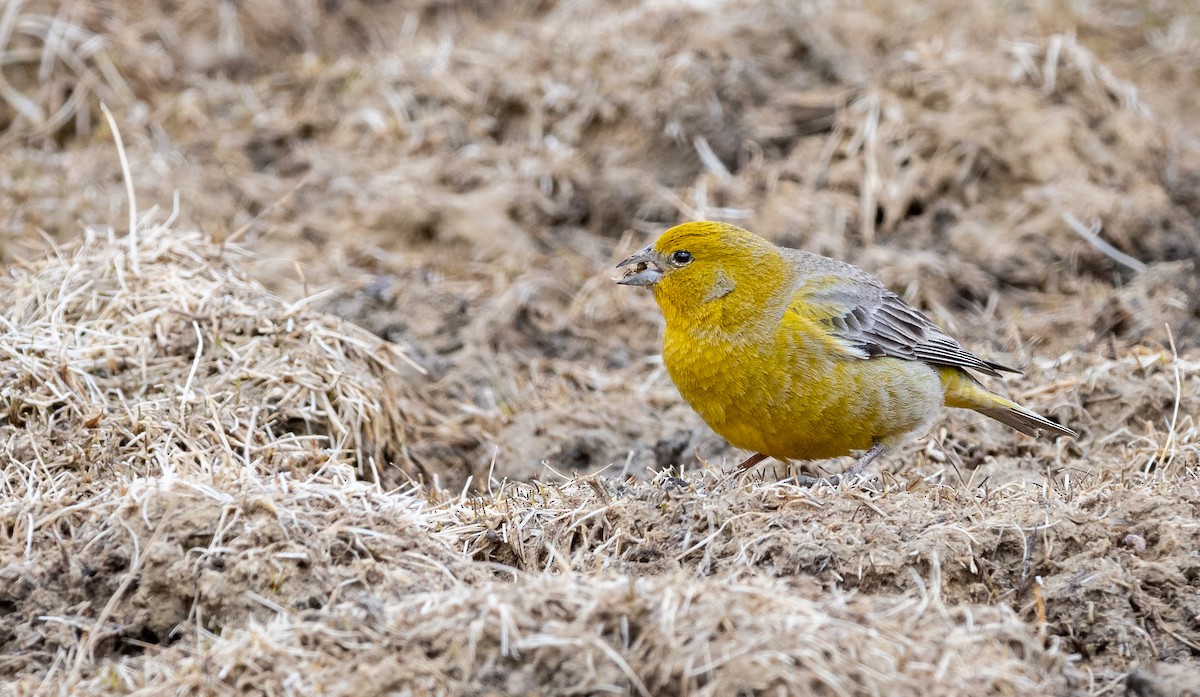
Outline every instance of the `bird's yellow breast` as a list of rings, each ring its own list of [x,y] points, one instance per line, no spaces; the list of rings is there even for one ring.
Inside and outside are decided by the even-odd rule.
[[[944,389],[938,371],[925,363],[885,357],[865,359],[845,354],[817,324],[791,318],[731,333],[704,326],[668,321],[664,337],[663,362],[683,397],[715,432],[737,447],[784,459],[824,459],[870,448],[876,442],[892,443],[929,424],[940,415]]]

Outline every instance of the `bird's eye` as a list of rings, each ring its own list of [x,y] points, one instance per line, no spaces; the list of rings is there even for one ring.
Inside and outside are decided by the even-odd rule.
[[[671,259],[673,263],[679,266],[683,266],[689,263],[694,259],[690,252],[683,250],[672,252]]]

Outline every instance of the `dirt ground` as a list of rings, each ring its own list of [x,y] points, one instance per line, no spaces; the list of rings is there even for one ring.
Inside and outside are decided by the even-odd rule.
[[[952,2],[324,0],[8,0],[0,11],[0,439],[0,695],[268,695],[1200,695],[1200,143],[1193,118],[1200,81],[1200,5],[1162,0]],[[977,352],[1025,370],[994,387],[1081,432],[1079,440],[1032,440],[974,414],[951,414],[928,435],[881,458],[874,487],[795,487],[782,464],[739,477],[725,474],[739,456],[682,403],[658,359],[661,319],[649,293],[613,285],[614,263],[670,225],[698,217],[738,222],[774,240],[863,265]],[[132,225],[126,179],[101,102],[119,125],[137,203]],[[804,464],[806,471],[839,472],[846,460]]]

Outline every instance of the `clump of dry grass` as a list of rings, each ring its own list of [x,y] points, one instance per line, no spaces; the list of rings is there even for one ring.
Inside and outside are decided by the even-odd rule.
[[[640,576],[685,570],[704,577],[743,578],[765,575],[791,579],[802,588],[811,583],[887,596],[921,591],[936,568],[946,602],[1002,604],[1064,643],[1065,650],[1085,656],[1094,671],[1119,670],[1122,660],[1186,656],[1200,638],[1190,618],[1196,609],[1186,588],[1197,565],[1188,551],[1200,514],[1195,435],[1170,458],[1146,449],[1152,463],[1131,457],[1127,469],[1068,469],[1055,476],[998,484],[958,481],[951,467],[942,477],[888,476],[880,493],[747,482],[710,470],[675,479],[665,475],[649,485],[616,485],[594,478],[552,486],[512,485],[490,503],[470,511],[469,520],[481,528],[469,549],[477,560],[499,562],[529,571],[609,572]]]
[[[1102,477],[974,490],[918,483],[873,494],[732,480],[709,471],[626,486],[591,477],[555,486],[509,485],[489,497],[432,499],[414,488],[390,493],[351,478],[344,465],[307,477],[282,474],[268,481],[224,475],[210,487],[184,477],[139,480],[57,513],[59,531],[38,529],[25,560],[5,565],[9,592],[31,616],[7,625],[33,652],[15,668],[14,693],[139,694],[200,686],[218,695],[250,686],[271,692],[375,693],[400,684],[424,694],[549,694],[567,691],[681,695],[786,690],[857,694],[1101,694],[1124,674],[1102,658],[1115,646],[1136,660],[1176,657],[1197,639],[1186,620],[1188,559],[1179,553],[1195,527],[1200,493],[1194,481],[1152,482]]]
[[[233,460],[251,476],[268,475],[281,469],[313,471],[325,464],[352,464],[364,472],[378,465],[384,449],[403,446],[403,383],[393,375],[406,360],[403,352],[356,327],[308,309],[309,300],[289,304],[270,295],[237,268],[239,253],[167,226],[143,224],[133,252],[109,231],[89,230],[84,237],[35,262],[13,265],[0,281],[0,293],[5,297],[0,338],[0,438],[6,443],[11,470],[4,479],[6,494],[16,500],[41,492],[38,473],[60,480],[98,483],[115,471],[129,477],[193,470],[212,472]]]
[[[74,136],[87,140],[97,119],[99,101],[136,109],[139,119],[146,119],[160,92],[173,90],[199,75],[246,76],[276,69],[280,63],[309,54],[338,55],[391,45],[398,35],[410,35],[420,23],[437,24],[444,15],[455,25],[457,15],[484,12],[494,4],[424,2],[408,3],[399,11],[388,3],[324,2],[317,0],[264,0],[214,4],[205,0],[137,0],[129,2],[89,2],[85,0],[10,0],[0,11],[0,133],[8,143],[19,138],[66,140]],[[521,2],[509,2],[506,9],[520,13],[531,11]]]
[[[363,551],[362,538],[388,537],[400,556],[421,547],[415,566],[439,568],[436,534],[425,547],[415,535],[437,525],[437,515],[419,521],[409,514],[424,500],[414,493],[383,501],[371,498],[378,486],[355,481],[356,477],[379,479],[379,467],[402,455],[408,389],[399,368],[411,365],[402,350],[340,320],[274,297],[240,271],[242,252],[144,218],[133,237],[96,229],[39,260],[14,264],[0,281],[4,304],[0,327],[0,440],[3,444],[0,571],[12,612],[0,633],[12,670],[37,664],[72,685],[102,657],[165,640],[193,620],[198,628],[241,623],[272,594],[303,597],[336,566],[353,563]],[[285,509],[278,497],[285,492],[303,515]],[[383,530],[406,530],[403,539]]]
[[[115,51],[111,26],[103,27],[99,19],[103,12],[85,3],[71,0],[56,2],[12,0],[0,12],[0,134],[38,135],[44,138],[57,136],[65,129],[84,135],[91,131],[97,105],[102,100],[128,105],[134,101],[134,93],[128,81],[129,76],[144,76],[162,62],[163,56],[155,56],[151,46],[139,41],[130,41]],[[112,55],[125,50],[129,65],[118,66]]]
[[[349,466],[330,463],[311,475],[286,468],[271,475],[253,476],[238,461],[240,453],[229,449],[223,463],[207,473],[196,468],[131,479],[109,476],[96,492],[61,480],[57,489],[7,504],[2,513],[10,528],[0,556],[5,601],[14,608],[0,625],[0,636],[7,658],[2,669],[18,678],[8,685],[20,695],[42,683],[58,694],[77,694],[80,679],[112,689],[129,687],[111,676],[126,673],[144,652],[154,656],[170,646],[245,648],[223,634],[278,614],[303,613],[331,604],[368,602],[364,590],[382,582],[388,599],[409,588],[438,589],[455,579],[448,570],[462,561],[454,537],[443,530],[455,520],[450,512],[429,507],[424,496],[411,489],[389,495],[355,477]],[[221,675],[215,684],[236,683],[236,676]],[[471,568],[459,574],[472,579]],[[261,661],[261,652],[247,659]]]
[[[402,686],[414,694],[513,695],[589,694],[700,695],[799,693],[921,695],[1062,693],[1066,685],[1061,654],[1045,648],[1010,611],[993,607],[944,607],[934,586],[921,595],[887,601],[839,593],[814,599],[769,578],[737,581],[669,575],[648,578],[520,575],[513,580],[418,593],[384,604],[344,602],[317,613],[281,613],[270,621],[250,623],[206,645],[175,648],[77,685],[77,694],[133,693],[138,690],[172,690],[203,683],[216,694],[231,694],[242,684],[268,693],[375,694]],[[912,643],[913,635],[937,639]]]
[[[1070,278],[1093,273],[1108,278],[1123,265],[1113,260],[1113,252],[1135,263],[1191,258],[1200,248],[1200,240],[1183,203],[1172,199],[1164,165],[1168,162],[1169,134],[1138,99],[1136,86],[1119,79],[1071,34],[1029,40],[997,42],[983,50],[952,37],[917,42],[837,113],[833,132],[826,140],[801,139],[789,157],[767,166],[781,185],[760,204],[757,219],[808,247],[847,259],[862,255],[867,266],[881,267],[886,281],[904,287],[923,304],[982,302],[1003,287],[1035,288],[1045,293],[1065,290],[1054,270],[1071,266]],[[1068,222],[1078,216],[1103,234],[1081,239]],[[798,196],[821,205],[795,206]]]

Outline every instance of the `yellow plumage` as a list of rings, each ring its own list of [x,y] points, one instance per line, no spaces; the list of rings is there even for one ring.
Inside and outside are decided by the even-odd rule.
[[[780,459],[812,460],[868,451],[855,472],[885,448],[929,427],[947,406],[973,409],[1032,435],[1042,430],[1073,436],[1075,432],[986,390],[967,370],[996,375],[1006,367],[972,356],[924,316],[859,268],[826,257],[779,247],[734,225],[693,221],[667,230],[655,243],[620,264],[631,267],[620,284],[650,286],[666,320],[663,347],[663,362],[681,394],[713,430],[737,447]]]

